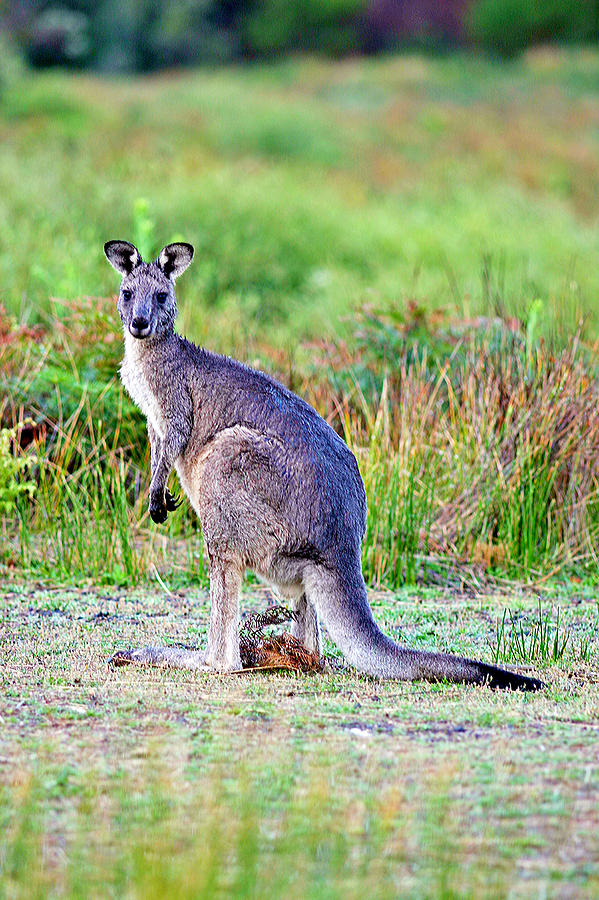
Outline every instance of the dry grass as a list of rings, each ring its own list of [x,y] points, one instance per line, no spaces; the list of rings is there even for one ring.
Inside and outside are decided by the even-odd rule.
[[[324,669],[324,659],[314,652],[308,650],[295,638],[286,631],[280,634],[266,633],[266,629],[296,619],[296,613],[279,605],[268,607],[264,612],[252,614],[244,619],[240,632],[240,651],[244,669],[265,670],[285,670],[309,673],[322,673]]]
[[[388,584],[416,578],[450,560],[485,570],[494,569],[533,580],[565,567],[596,570],[597,561],[599,462],[599,383],[596,376],[597,350],[583,347],[576,337],[563,349],[554,351],[543,341],[531,340],[516,320],[477,320],[473,323],[411,320],[400,326],[389,317],[368,315],[361,331],[362,350],[352,353],[327,346],[321,349],[322,368],[334,372],[326,378],[338,386],[338,397],[319,398],[342,429],[359,460],[370,501],[370,517],[363,561],[371,583]]]

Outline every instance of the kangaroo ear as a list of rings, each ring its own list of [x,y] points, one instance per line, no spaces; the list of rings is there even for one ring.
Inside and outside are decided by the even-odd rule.
[[[194,252],[193,246],[187,243],[173,243],[164,247],[159,254],[157,262],[164,274],[173,281],[181,275],[190,264],[193,258]]]
[[[127,241],[113,240],[105,243],[104,248],[105,255],[113,268],[123,275],[129,275],[136,267],[142,263],[142,258],[139,252],[135,246]]]

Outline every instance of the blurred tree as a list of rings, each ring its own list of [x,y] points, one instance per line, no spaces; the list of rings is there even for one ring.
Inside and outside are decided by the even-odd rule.
[[[370,0],[366,13],[363,18],[361,29],[362,44],[365,51],[372,53],[395,48],[399,45],[419,43],[430,46],[462,44],[466,35],[465,21],[473,0],[445,0],[441,3],[436,0]]]
[[[57,60],[72,66],[83,66],[89,61],[91,46],[89,27],[89,18],[82,11],[60,7],[49,7],[39,12],[33,25],[28,53],[31,62],[37,66],[55,65]]]
[[[144,48],[139,68],[150,69],[203,62],[221,62],[229,60],[238,54],[239,44],[235,11],[225,8],[230,5],[239,8],[246,4],[227,4],[217,3],[212,0],[180,0],[177,4],[160,3],[158,11],[146,25],[143,42]]]
[[[180,0],[175,5],[162,0],[42,0],[3,0],[4,15],[0,12],[0,21],[22,47],[33,65],[90,65],[105,71],[148,71],[168,66],[229,59],[238,53],[239,41],[237,33],[241,17],[249,11],[252,5],[250,1],[236,3],[231,0]]]
[[[104,71],[112,72],[138,70],[143,55],[139,43],[139,37],[145,17],[145,11],[137,0],[104,0],[96,4],[96,9],[91,12],[91,27],[94,39],[94,47],[93,62],[96,67]]]
[[[297,51],[319,52],[336,56],[363,51],[376,52],[414,41],[429,46],[461,43],[470,36],[474,41],[504,55],[513,54],[532,43],[549,40],[595,40],[599,32],[599,0],[419,0],[179,0],[174,4],[163,0],[0,0],[0,29],[12,35],[33,65],[91,66],[106,71],[149,71],[172,66],[276,56]]]
[[[595,0],[501,0],[478,0],[472,7],[469,19],[469,30],[472,37],[479,45],[507,57],[513,56],[528,47],[539,43],[583,41],[597,40],[599,33],[599,6]]]
[[[241,39],[244,51],[248,56],[273,56],[294,51],[317,51],[336,56],[354,52],[360,47],[359,24],[366,7],[364,0],[264,0],[254,4],[240,20]]]

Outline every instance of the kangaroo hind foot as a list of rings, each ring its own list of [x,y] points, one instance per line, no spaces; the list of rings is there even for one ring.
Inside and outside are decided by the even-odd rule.
[[[116,651],[108,661],[109,666],[117,667],[131,664],[161,667],[167,667],[200,671],[208,671],[212,668],[205,662],[206,651],[202,651],[179,647],[161,647],[147,646],[142,648]]]

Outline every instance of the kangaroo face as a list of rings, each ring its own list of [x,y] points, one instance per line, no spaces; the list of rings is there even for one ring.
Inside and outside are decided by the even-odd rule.
[[[134,338],[143,340],[172,331],[177,311],[174,284],[176,278],[185,270],[192,260],[194,251],[191,245],[181,243],[166,245],[155,262],[145,264],[135,246],[126,241],[111,241],[106,243],[104,249],[109,262],[123,276],[117,306],[124,327]]]
[[[146,264],[142,263],[122,279],[117,308],[125,329],[135,338],[146,339],[153,335],[167,332],[173,328],[176,314],[176,302],[173,285],[156,264]]]

